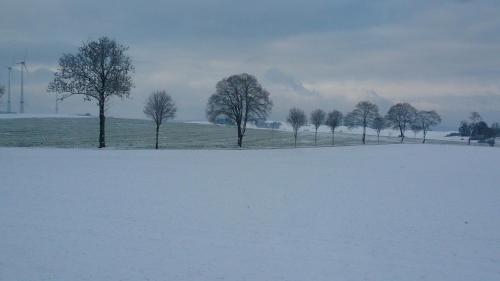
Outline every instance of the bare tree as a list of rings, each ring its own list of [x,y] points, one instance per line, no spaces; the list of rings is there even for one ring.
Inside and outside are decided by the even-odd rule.
[[[373,121],[378,115],[378,106],[368,101],[361,101],[356,105],[354,110],[346,115],[344,119],[344,124],[350,128],[352,128],[361,126],[363,128],[362,139],[362,143],[365,144],[366,140],[366,128],[371,125]]]
[[[154,92],[149,96],[146,102],[144,110],[144,114],[155,122],[156,126],[156,137],[155,148],[158,149],[158,144],[159,130],[161,125],[163,121],[174,118],[177,110],[175,104],[170,95],[169,95],[163,90]]]
[[[317,132],[319,127],[324,123],[326,114],[325,113],[324,111],[320,109],[315,109],[311,114],[310,120],[313,125],[314,125],[315,129],[315,137],[314,142],[315,140],[315,146],[317,143]]]
[[[412,106],[408,103],[399,103],[392,106],[389,110],[387,114],[386,118],[390,123],[394,129],[399,129],[401,140],[401,144],[404,140],[405,136],[405,132],[408,128],[414,121],[416,116],[417,110]]]
[[[470,128],[469,132],[470,132],[468,140],[468,145],[470,145],[472,137],[476,134],[477,130],[477,126],[482,120],[482,118],[478,112],[472,112],[469,118],[470,122],[469,124]]]
[[[380,134],[382,130],[386,129],[388,127],[388,123],[386,119],[383,117],[379,115],[377,115],[373,120],[371,124],[371,128],[375,130],[377,134],[377,143],[379,143]]]
[[[417,137],[417,134],[422,131],[423,131],[423,129],[420,123],[415,120],[414,121],[410,126],[410,128],[414,134],[414,138],[416,141]]]
[[[297,143],[297,139],[298,133],[299,128],[307,124],[307,118],[305,112],[300,109],[296,108],[292,108],[291,110],[290,108],[289,114],[287,118],[287,123],[288,123],[292,126],[293,130],[294,138],[294,146],[296,147]]]
[[[426,139],[427,132],[440,123],[441,123],[441,118],[437,112],[432,110],[433,111],[418,111],[414,122],[412,125],[412,131],[415,128],[423,132],[423,139],[422,143],[425,143]]]
[[[121,98],[128,97],[133,86],[132,79],[130,74],[134,69],[130,57],[125,54],[128,48],[107,37],[102,37],[95,41],[89,41],[85,43],[79,49],[77,54],[64,54],[59,60],[59,66],[54,79],[48,86],[48,91],[61,94],[61,100],[73,95],[83,95],[85,101],[96,100],[99,108],[99,123],[100,127],[99,136],[99,148],[105,147],[105,108],[112,96],[116,96]]]
[[[460,123],[459,128],[458,130],[461,137],[470,136],[471,127],[470,126],[467,121],[463,120]]]
[[[210,122],[214,122],[218,116],[225,116],[237,125],[237,145],[242,148],[243,139],[246,131],[246,125],[248,121],[253,121],[257,119],[265,119],[270,112],[272,107],[272,102],[269,97],[269,92],[262,87],[255,77],[249,74],[243,73],[244,74],[234,75],[223,79],[216,84],[216,92],[209,98],[206,111],[207,117]]]
[[[334,110],[330,112],[329,112],[326,119],[325,124],[326,125],[331,128],[330,129],[332,134],[332,145],[334,145],[334,139],[335,129],[340,126],[342,125],[343,118],[343,114],[340,111]]]

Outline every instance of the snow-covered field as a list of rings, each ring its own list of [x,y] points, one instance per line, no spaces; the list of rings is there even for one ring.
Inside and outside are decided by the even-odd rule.
[[[149,151],[0,148],[0,280],[108,280],[317,280],[451,280],[500,280],[500,175],[497,163],[500,151],[494,148],[439,145],[386,145],[308,149],[254,150],[241,151],[189,150]]]

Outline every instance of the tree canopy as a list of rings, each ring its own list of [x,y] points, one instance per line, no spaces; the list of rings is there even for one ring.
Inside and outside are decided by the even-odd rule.
[[[134,68],[130,57],[125,54],[128,48],[107,37],[102,37],[97,40],[85,42],[78,50],[77,54],[64,54],[59,60],[59,65],[54,78],[48,87],[48,91],[60,94],[60,99],[64,99],[70,96],[77,95],[83,96],[84,100],[96,100],[99,107],[100,128],[99,141],[99,147],[105,147],[105,107],[109,101],[109,97],[116,96],[122,98],[129,96],[133,84],[131,74]]]
[[[156,143],[155,148],[158,149],[158,141],[159,129],[163,121],[174,118],[176,113],[177,109],[173,100],[170,95],[167,94],[165,90],[153,92],[148,98],[146,102],[144,110],[144,114],[155,122],[156,126]]]
[[[408,128],[414,121],[416,117],[417,111],[413,106],[408,103],[399,103],[392,106],[389,110],[387,114],[386,118],[390,123],[394,129],[398,129],[400,132],[401,142],[403,142],[405,137],[405,132]]]
[[[307,124],[307,118],[305,112],[300,109],[295,107],[291,109],[290,110],[287,119],[287,123],[288,123],[292,126],[294,135],[295,145],[296,146],[297,141],[297,137],[299,128]]]
[[[325,124],[326,125],[330,128],[332,135],[332,145],[334,145],[335,141],[334,142],[335,130],[336,128],[342,125],[343,118],[343,114],[339,111],[338,110],[334,110],[330,112],[329,112],[326,119]]]
[[[362,141],[364,145],[366,141],[366,129],[373,121],[378,115],[378,106],[368,101],[362,101],[356,104],[355,108],[352,112],[348,113],[344,119],[344,124],[349,127],[352,128],[361,126],[363,128]]]
[[[242,74],[234,75],[223,79],[216,84],[216,92],[210,96],[207,105],[206,114],[209,121],[214,122],[218,116],[224,116],[230,119],[237,127],[238,132],[237,143],[240,148],[245,134],[247,122],[259,119],[265,119],[272,109],[272,103],[269,92],[262,87],[255,77],[246,73]]]

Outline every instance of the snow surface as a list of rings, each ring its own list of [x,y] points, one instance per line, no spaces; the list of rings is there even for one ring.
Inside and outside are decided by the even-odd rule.
[[[497,148],[438,145],[381,145],[333,148],[226,151],[195,150],[143,151],[0,148],[0,280],[135,280],[381,280],[468,280],[500,280],[500,175],[497,163],[500,153]]]

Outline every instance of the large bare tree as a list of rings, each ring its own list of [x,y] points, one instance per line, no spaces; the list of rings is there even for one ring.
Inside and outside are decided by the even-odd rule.
[[[313,125],[314,125],[315,129],[315,136],[314,140],[316,146],[317,143],[317,133],[318,129],[324,122],[326,115],[324,111],[320,109],[315,109],[311,114],[310,120]]]
[[[422,143],[425,143],[426,139],[427,132],[440,123],[441,123],[441,118],[437,112],[433,110],[429,111],[418,111],[415,120],[413,125],[412,123],[412,129],[414,128],[413,126],[415,126],[423,132],[423,139]]]
[[[131,75],[134,69],[131,58],[125,54],[128,48],[107,37],[102,37],[95,41],[90,41],[83,43],[76,54],[64,54],[59,60],[59,66],[54,79],[48,86],[48,91],[61,94],[61,100],[74,95],[82,95],[85,101],[95,100],[99,108],[99,148],[105,147],[105,109],[113,95],[122,98],[130,96],[130,91],[133,86]]]
[[[294,139],[294,144],[295,148],[297,146],[297,142],[298,130],[303,126],[307,124],[307,118],[305,112],[300,109],[294,107],[294,108],[290,109],[288,116],[286,121],[291,125],[293,129]]]
[[[416,117],[417,111],[413,106],[408,103],[399,103],[392,106],[389,110],[387,114],[386,118],[390,123],[394,129],[399,129],[401,140],[401,144],[404,140],[405,136],[405,132],[408,128],[414,121]]]
[[[343,118],[343,114],[340,111],[334,110],[330,112],[329,112],[326,119],[325,124],[326,125],[330,128],[332,135],[332,145],[334,145],[335,141],[334,137],[336,128],[342,125]]]
[[[375,130],[377,134],[377,143],[379,143],[380,138],[380,134],[382,130],[386,129],[388,127],[388,123],[386,119],[383,117],[379,115],[377,115],[373,120],[371,124],[371,128]]]
[[[216,92],[209,97],[206,112],[209,121],[214,122],[218,116],[224,116],[230,119],[237,127],[237,145],[242,148],[243,139],[246,129],[247,122],[259,119],[265,119],[270,112],[272,107],[272,102],[269,97],[269,92],[262,87],[255,77],[246,73],[234,75],[223,79],[216,84]]]
[[[361,126],[363,130],[362,137],[362,143],[365,144],[366,142],[366,128],[370,126],[375,118],[378,116],[378,106],[368,101],[361,101],[356,105],[354,110],[346,115],[344,119],[344,124],[350,128],[359,127]]]
[[[159,129],[163,122],[168,120],[174,118],[177,110],[176,106],[171,96],[167,94],[164,90],[154,92],[149,96],[146,102],[144,110],[144,114],[155,122],[156,128],[156,137],[155,148],[158,149],[158,145]]]

